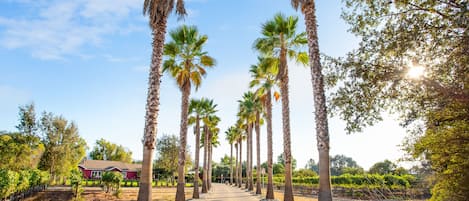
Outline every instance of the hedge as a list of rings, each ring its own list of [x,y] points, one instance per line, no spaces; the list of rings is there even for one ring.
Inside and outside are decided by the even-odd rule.
[[[369,186],[377,186],[393,188],[407,188],[411,187],[411,184],[415,182],[415,177],[411,175],[393,175],[389,174],[385,175],[372,174],[354,175],[348,174],[344,174],[339,176],[331,176],[331,181],[333,185],[338,186],[354,186],[358,187]],[[313,177],[296,177],[292,178],[293,185],[301,185],[310,186],[319,184],[319,176]],[[284,177],[274,177],[273,179],[274,183],[284,183]]]
[[[14,194],[19,192],[23,192],[35,187],[46,184],[49,178],[49,173],[37,170],[24,170],[17,172],[5,169],[0,169],[0,199],[4,199]]]

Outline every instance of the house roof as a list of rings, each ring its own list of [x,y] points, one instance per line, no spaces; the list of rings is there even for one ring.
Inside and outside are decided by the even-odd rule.
[[[120,170],[121,171],[137,171],[141,169],[141,164],[133,164],[125,163],[120,161],[116,161],[96,160],[84,160],[77,166],[90,170],[110,170],[116,168]]]

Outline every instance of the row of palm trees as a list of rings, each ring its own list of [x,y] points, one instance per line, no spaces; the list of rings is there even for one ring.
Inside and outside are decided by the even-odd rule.
[[[308,61],[307,53],[302,50],[307,41],[305,32],[300,33],[296,33],[296,29],[298,18],[291,16],[287,17],[279,13],[272,19],[262,25],[262,37],[255,41],[253,46],[261,55],[258,59],[258,63],[251,66],[250,71],[252,79],[249,86],[254,90],[245,93],[239,103],[238,122],[227,131],[228,136],[234,135],[236,140],[230,140],[232,143],[236,141],[236,145],[242,147],[241,142],[244,136],[246,137],[247,157],[247,180],[246,184],[248,190],[253,190],[252,157],[253,153],[252,130],[256,131],[257,165],[256,194],[261,194],[260,175],[260,123],[265,118],[267,125],[267,143],[268,147],[267,154],[268,178],[266,199],[274,199],[272,175],[273,154],[272,147],[272,99],[274,87],[280,88],[280,95],[275,91],[276,99],[281,98],[282,106],[283,128],[284,153],[285,159],[285,200],[293,200],[293,195],[291,178],[292,174],[291,154],[289,117],[288,74],[288,68],[287,59],[294,60],[302,64],[306,65]],[[241,181],[239,172],[237,172],[237,182],[239,187]],[[236,164],[240,164],[242,160],[238,160]]]
[[[144,0],[143,13],[149,16],[149,24],[152,30],[153,38],[153,45],[146,110],[143,144],[143,160],[138,201],[151,201],[151,170],[156,139],[160,84],[161,77],[160,66],[174,78],[182,93],[180,135],[181,144],[178,162],[178,182],[176,200],[180,201],[185,200],[184,193],[184,172],[186,141],[189,110],[189,99],[192,86],[199,87],[206,67],[211,67],[215,65],[215,60],[202,51],[202,47],[206,40],[207,36],[199,36],[195,27],[184,26],[169,34],[174,41],[164,44],[168,17],[175,8],[176,14],[182,17],[186,15],[184,0]],[[329,139],[323,80],[320,63],[314,0],[291,0],[292,6],[296,9],[300,9],[305,18],[306,28],[306,33],[296,34],[295,30],[298,19],[293,17],[286,18],[279,14],[263,25],[262,37],[255,42],[255,47],[265,59],[267,64],[270,60],[277,64],[265,71],[272,71],[270,75],[279,85],[282,104],[282,119],[284,142],[285,168],[285,193],[284,200],[293,200],[291,177],[291,151],[288,88],[288,70],[287,59],[293,59],[305,64],[309,60],[311,70],[315,108],[317,141],[319,153],[320,177],[320,185],[319,200],[332,200],[329,173]],[[256,92],[246,94],[240,102],[239,120],[235,128],[247,133],[248,167],[248,189],[253,189],[252,179],[252,128],[256,130],[256,139],[259,139],[260,131],[259,127],[261,111],[257,111],[257,105],[264,103],[266,110],[271,109],[271,90],[265,90],[265,97],[261,99],[264,90],[256,90]],[[271,112],[266,111],[267,125],[270,117],[270,132],[268,126],[268,170],[270,184],[272,179]],[[204,169],[204,179],[206,188],[210,188],[210,179],[205,179],[206,174],[210,175],[211,160],[205,160]],[[215,128],[212,134],[208,129],[203,131],[204,145],[211,144],[210,136],[217,132]],[[296,51],[298,46],[308,43],[309,54]],[[240,153],[238,161],[238,186],[241,186],[240,171],[242,158]],[[204,157],[210,158],[212,145],[204,147]],[[241,153],[242,149],[241,138],[236,143]],[[269,186],[267,196],[273,197],[273,192]],[[169,58],[161,66],[163,54]],[[196,127],[196,139],[198,130]],[[273,87],[275,83],[270,83]],[[196,144],[196,149],[200,148]]]

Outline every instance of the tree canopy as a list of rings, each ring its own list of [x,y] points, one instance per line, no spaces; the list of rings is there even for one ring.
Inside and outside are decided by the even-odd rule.
[[[400,114],[401,125],[408,127],[411,132],[405,145],[408,152],[415,159],[428,160],[436,174],[436,184],[432,192],[432,200],[464,200],[469,196],[468,175],[469,163],[469,76],[469,33],[468,28],[469,20],[468,1],[398,0],[386,1],[347,0],[342,16],[350,26],[349,31],[359,37],[361,41],[358,48],[348,53],[346,57],[338,59],[326,59],[328,70],[328,84],[335,87],[330,103],[334,113],[346,121],[347,132],[359,132],[366,126],[372,125],[381,119],[385,111]]]
[[[86,143],[84,139],[79,136],[78,127],[74,122],[70,122],[61,116],[57,116],[51,113],[44,112],[40,121],[40,127],[43,134],[42,142],[46,148],[39,164],[39,169],[46,170],[51,173],[52,180],[56,180],[60,177],[64,177],[68,175],[72,169],[76,168],[79,162],[85,157],[86,151]]]
[[[163,135],[158,139],[156,148],[157,152],[156,159],[154,164],[156,169],[163,169],[168,176],[174,176],[176,173],[178,165],[178,161],[179,141],[177,136],[171,135]],[[186,163],[185,165],[187,170],[192,164],[192,161],[189,154],[186,150]]]
[[[351,158],[344,155],[336,155],[330,158],[330,160],[331,176],[336,176],[344,174],[346,170],[348,171],[352,171],[351,170],[350,168],[363,169],[357,164],[358,163]]]
[[[95,160],[101,160],[120,161],[130,163],[132,162],[132,152],[128,149],[122,146],[123,145],[118,145],[105,140],[106,139],[100,138],[102,139],[97,140],[95,145],[93,149],[89,154],[92,159]]]

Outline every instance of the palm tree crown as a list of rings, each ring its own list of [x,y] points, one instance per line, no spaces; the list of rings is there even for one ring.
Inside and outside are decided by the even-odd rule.
[[[262,25],[262,34],[264,37],[257,39],[254,43],[254,48],[265,55],[280,59],[279,71],[277,78],[281,78],[286,72],[286,61],[287,57],[295,60],[299,63],[306,64],[308,63],[308,54],[304,51],[297,51],[298,49],[302,49],[307,42],[306,33],[302,32],[298,34],[296,32],[298,17],[290,16],[287,17],[280,13],[275,15],[273,19],[268,21]]]
[[[175,1],[173,0],[144,0],[143,13],[144,15],[148,15],[150,19],[150,25],[156,25],[159,20],[162,20],[163,17],[167,17],[170,14],[174,7]],[[176,5],[176,13],[179,17],[183,17],[188,14],[187,13],[185,9],[184,2],[183,0],[177,0]]]
[[[195,86],[196,91],[201,84],[202,77],[206,75],[206,71],[205,68],[209,68],[215,66],[215,60],[202,50],[203,46],[206,42],[208,38],[206,35],[199,35],[198,29],[194,26],[188,26],[184,25],[170,32],[171,41],[164,45],[164,55],[169,58],[163,63],[163,72],[168,71],[176,80],[177,84],[181,90],[185,87]]]

